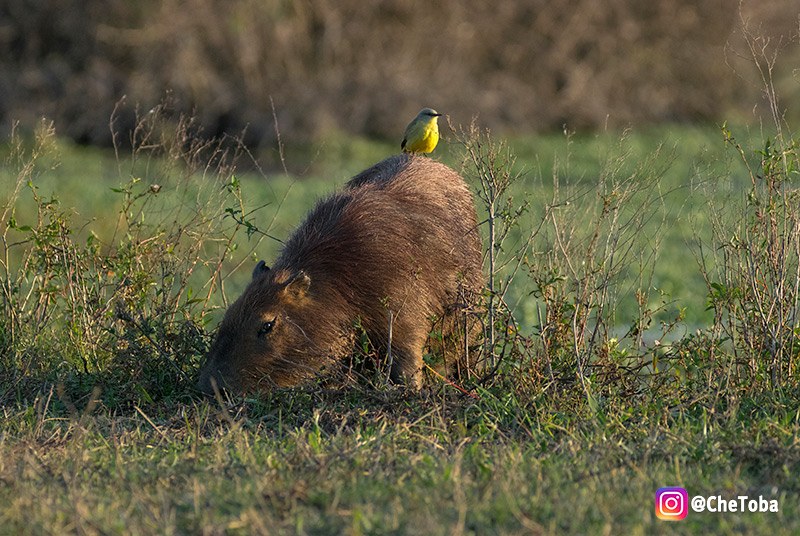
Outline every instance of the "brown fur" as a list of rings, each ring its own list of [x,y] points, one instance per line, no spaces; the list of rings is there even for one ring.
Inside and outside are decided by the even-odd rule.
[[[220,326],[218,336],[199,377],[198,387],[206,393],[213,392],[213,384],[241,393],[277,386],[293,386],[342,366],[351,354],[362,328],[384,356],[388,339],[389,311],[393,312],[391,379],[418,386],[421,377],[422,353],[435,318],[446,320],[441,325],[457,325],[452,319],[464,308],[463,291],[473,296],[482,288],[481,250],[472,195],[462,178],[449,168],[426,157],[402,154],[389,158],[355,176],[344,190],[318,203],[286,243],[272,270],[260,263],[243,295],[231,305]]]

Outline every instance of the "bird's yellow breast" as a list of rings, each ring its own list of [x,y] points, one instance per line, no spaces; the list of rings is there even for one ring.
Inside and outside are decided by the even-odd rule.
[[[431,153],[437,145],[439,138],[438,125],[434,116],[427,122],[420,121],[410,125],[405,137],[406,142],[404,147],[404,151],[409,152]]]

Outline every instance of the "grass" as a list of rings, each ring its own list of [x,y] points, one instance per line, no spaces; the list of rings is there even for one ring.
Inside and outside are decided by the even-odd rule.
[[[787,138],[725,134],[717,127],[684,127],[622,134],[541,136],[511,140],[509,150],[481,131],[453,133],[437,154],[467,177],[476,191],[510,182],[480,208],[483,219],[494,213],[495,243],[485,245],[493,260],[493,341],[486,358],[494,373],[466,385],[468,396],[436,382],[421,394],[355,383],[337,391],[311,386],[233,400],[203,401],[193,392],[193,379],[221,312],[247,281],[256,254],[269,262],[282,239],[317,199],[395,148],[360,141],[351,148],[318,150],[304,175],[259,170],[243,147],[194,139],[181,118],[174,124],[138,124],[145,143],[115,156],[59,141],[46,123],[34,140],[9,139],[0,181],[13,195],[6,200],[3,242],[3,315],[0,325],[0,533],[343,534],[776,534],[798,532],[800,406],[797,396],[795,301],[775,292],[796,262],[790,230],[795,214],[796,144]],[[777,499],[780,513],[690,513],[682,522],[663,522],[653,515],[656,489],[679,485],[693,495]],[[755,304],[786,312],[780,331],[767,329],[773,319]],[[732,252],[698,265],[698,244],[713,252]],[[286,169],[301,169],[302,156],[281,153]],[[747,230],[736,243],[720,244],[736,224]],[[765,261],[784,272],[739,270]]]
[[[278,393],[225,410],[208,403],[154,405],[127,416],[114,416],[98,405],[93,413],[58,419],[54,407],[8,414],[0,464],[3,533],[57,533],[462,534],[694,534],[700,532],[720,534],[794,533],[799,527],[798,507],[797,403],[776,414],[754,406],[734,415],[705,416],[656,406],[634,413],[612,409],[597,415],[558,407],[541,397],[527,407],[511,396],[484,395],[478,403],[453,403],[434,397],[418,397],[402,393],[300,391]],[[653,497],[656,488],[678,485],[697,495],[764,497],[779,500],[780,513],[691,514],[681,523],[668,523],[654,518]]]

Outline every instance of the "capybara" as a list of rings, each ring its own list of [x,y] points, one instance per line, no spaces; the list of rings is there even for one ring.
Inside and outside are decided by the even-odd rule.
[[[449,167],[423,156],[403,154],[386,159],[351,179],[343,190],[319,202],[285,244],[271,269],[262,260],[255,268],[251,282],[226,313],[198,381],[198,389],[213,394],[215,387],[239,393],[296,385],[342,368],[353,354],[360,337],[365,333],[380,355],[387,355],[391,339],[391,381],[419,387],[424,349],[435,320],[455,320],[482,289],[481,248],[472,194],[463,179]]]

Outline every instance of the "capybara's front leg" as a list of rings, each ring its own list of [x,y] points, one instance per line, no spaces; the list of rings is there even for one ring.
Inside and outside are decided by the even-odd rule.
[[[412,336],[403,341],[392,341],[392,363],[390,375],[392,382],[399,384],[403,384],[413,389],[417,390],[421,387],[423,359],[422,351],[426,338],[423,336]]]

